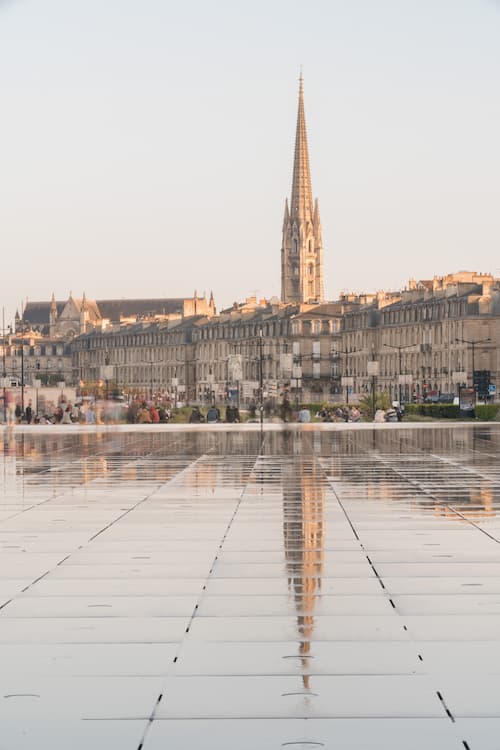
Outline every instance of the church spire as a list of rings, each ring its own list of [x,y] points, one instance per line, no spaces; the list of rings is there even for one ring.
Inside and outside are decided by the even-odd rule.
[[[300,74],[298,110],[295,143],[291,201],[285,203],[285,208],[281,254],[281,300],[286,303],[313,303],[323,301],[323,279],[322,236],[318,201],[313,202],[304,103],[303,78]]]
[[[307,137],[304,102],[303,78],[301,73],[299,81],[299,97],[296,132],[292,187],[290,211],[292,218],[308,221],[312,220],[313,209],[313,205]]]

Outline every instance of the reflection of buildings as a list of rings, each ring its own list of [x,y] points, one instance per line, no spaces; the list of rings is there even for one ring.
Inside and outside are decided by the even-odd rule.
[[[409,510],[433,509],[434,515],[456,521],[462,520],[456,511],[469,520],[494,517],[500,498],[500,491],[492,465],[500,451],[500,432],[493,427],[486,426],[480,429],[456,429],[452,427],[442,427],[437,429],[377,430],[360,432],[344,431],[328,435],[328,442],[321,447],[321,464],[327,475],[353,488],[362,486],[363,497],[376,503],[388,504],[406,499]],[[376,480],[366,481],[376,469]]]
[[[321,590],[321,577],[323,569],[324,517],[325,489],[322,483],[324,478],[322,473],[315,461],[302,458],[285,465],[282,474],[283,496],[283,529],[285,553],[289,588],[296,607],[299,639],[299,653],[302,660],[304,688],[309,688],[309,676],[311,641],[315,624],[314,614],[317,597]]]

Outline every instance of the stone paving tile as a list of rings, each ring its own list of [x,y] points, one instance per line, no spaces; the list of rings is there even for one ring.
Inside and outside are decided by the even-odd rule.
[[[250,720],[246,719],[198,720],[154,721],[143,750],[191,750],[195,748],[199,750],[232,750],[236,747],[240,750],[274,750],[281,747],[293,750],[321,748],[349,750],[403,750],[421,750],[425,748],[435,748],[441,750],[464,750],[464,745],[457,736],[449,721],[442,719],[365,719],[361,721],[357,719],[266,719]],[[497,745],[480,745],[481,750],[496,750]]]
[[[278,677],[261,675],[257,676],[204,677],[192,676],[167,678],[164,687],[164,698],[157,708],[156,717],[161,718],[328,718],[413,717],[438,718],[445,716],[443,706],[433,691],[427,677],[388,675],[338,676],[314,675],[306,679],[300,676]]]
[[[31,750],[35,748],[55,750],[88,750],[92,748],[99,750],[137,750],[147,727],[147,722],[143,720],[93,720],[63,717],[62,711],[55,716],[49,716],[45,718],[35,718],[32,712],[27,709],[24,716],[5,720],[2,724],[2,736],[0,740],[0,750]]]

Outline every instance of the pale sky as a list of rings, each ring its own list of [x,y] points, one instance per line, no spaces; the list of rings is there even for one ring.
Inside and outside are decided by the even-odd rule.
[[[319,200],[323,226],[326,296],[334,300],[341,290],[367,291],[402,287],[410,276],[421,278],[466,269],[500,274],[500,5],[496,0],[217,0],[140,0],[0,0],[0,242],[2,265],[0,302],[10,320],[21,299],[67,298],[69,291],[92,298],[182,296],[213,289],[218,308],[256,292],[267,297],[280,294],[280,249],[284,201],[291,187],[299,66],[303,68],[313,190]]]

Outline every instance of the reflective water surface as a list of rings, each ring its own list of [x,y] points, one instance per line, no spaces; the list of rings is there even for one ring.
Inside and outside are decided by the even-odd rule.
[[[459,748],[499,750],[500,727],[500,426],[356,429],[355,425],[330,430],[307,426],[284,430],[208,429],[40,432],[27,430],[0,435],[0,750],[95,747],[110,750],[302,748]]]

